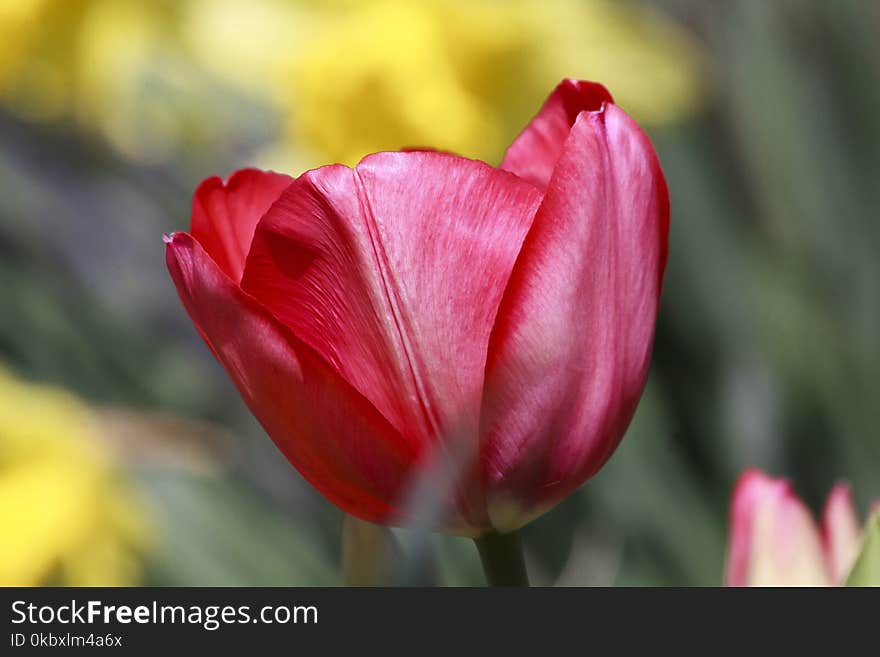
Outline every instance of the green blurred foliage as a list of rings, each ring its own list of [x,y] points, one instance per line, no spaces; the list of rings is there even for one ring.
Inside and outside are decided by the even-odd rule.
[[[546,584],[702,585],[721,583],[729,498],[734,479],[749,464],[792,479],[814,509],[836,479],[849,479],[862,510],[880,494],[880,339],[880,40],[880,4],[866,0],[738,0],[716,4],[698,0],[658,0],[654,2],[703,42],[709,98],[702,113],[685,122],[651,129],[670,186],[673,214],[670,257],[650,383],[629,433],[607,466],[574,496],[526,529],[525,540],[534,581]],[[201,177],[243,165],[255,119],[249,107],[232,98],[223,111],[241,112],[245,132],[188,160],[146,165],[130,163],[70,122],[34,123],[3,111],[0,119],[0,357],[28,378],[60,384],[96,402],[176,412],[223,425],[237,436],[234,460],[210,475],[130,463],[161,524],[161,546],[148,563],[148,584],[338,584],[341,514],[303,483],[265,437],[186,318],[164,269],[161,233],[187,225],[189,194]],[[483,581],[476,552],[467,540],[396,530],[404,555],[399,564],[401,583],[479,584]]]
[[[880,586],[880,513],[874,513],[867,523],[861,551],[846,581],[846,586],[868,586],[875,587]]]

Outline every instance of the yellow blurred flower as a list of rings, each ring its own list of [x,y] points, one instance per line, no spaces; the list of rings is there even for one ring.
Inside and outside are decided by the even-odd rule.
[[[235,142],[245,120],[266,126],[266,136],[277,138],[272,148],[300,169],[333,160],[352,163],[370,151],[428,145],[494,161],[535,111],[549,89],[564,77],[595,79],[608,85],[619,104],[647,125],[682,119],[699,107],[703,87],[702,48],[671,20],[635,0],[179,0],[5,0],[0,6],[0,96],[8,106],[38,120],[71,117],[100,134],[126,156],[141,161],[160,161],[185,151],[197,153],[217,142]],[[250,108],[227,111],[235,102],[235,93],[276,114],[277,122],[263,120]]]
[[[3,0],[0,4],[0,67],[0,95],[5,103],[20,113],[39,119],[59,119],[72,104],[73,70],[70,63],[78,42],[78,27],[88,0]]]
[[[98,425],[92,413],[80,400],[60,389],[22,382],[0,366],[0,533],[0,585],[38,585],[48,583],[67,585],[128,585],[137,583],[140,575],[139,554],[147,545],[148,539],[143,510],[97,440]]]
[[[378,0],[286,3],[275,0],[195,2],[184,31],[206,65],[252,86],[255,80],[270,80],[267,91],[286,117],[287,139],[306,166],[335,160],[351,164],[370,151],[426,145],[494,161],[537,108],[549,89],[565,76],[600,80],[612,90],[618,103],[647,125],[682,119],[697,108],[702,94],[701,50],[694,40],[669,20],[642,5],[616,0]],[[259,44],[269,43],[270,59]]]
[[[137,2],[129,0],[92,0],[81,22],[78,46],[74,54],[75,82],[74,115],[82,124],[96,126],[113,146],[132,159],[147,161],[161,161],[174,151],[174,142],[191,143],[197,140],[198,124],[198,120],[188,118],[188,106],[179,96],[197,96],[194,79],[189,76],[185,61],[174,42],[175,13],[163,2]],[[210,123],[210,117],[203,115],[199,119]]]
[[[165,0],[31,0],[0,0],[0,97],[9,109],[32,120],[72,120],[77,126],[98,134],[126,158],[142,162],[160,162],[187,150],[209,148],[232,122],[219,99],[217,83],[194,64],[192,56],[181,45],[176,33],[183,4]],[[236,99],[222,96],[230,106]]]
[[[30,36],[33,31],[33,23],[44,0],[23,0],[15,2],[8,1],[0,2],[0,24],[3,28],[3,37],[0,41],[0,82],[5,81],[17,64],[21,60],[21,54],[26,47]]]

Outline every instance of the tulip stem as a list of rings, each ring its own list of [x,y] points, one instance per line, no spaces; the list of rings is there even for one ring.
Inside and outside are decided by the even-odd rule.
[[[520,535],[518,531],[502,534],[493,531],[478,538],[474,539],[480,556],[487,583],[491,586],[510,586],[529,587],[529,581],[524,559]]]

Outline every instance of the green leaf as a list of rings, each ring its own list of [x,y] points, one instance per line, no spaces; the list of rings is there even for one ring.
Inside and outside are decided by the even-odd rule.
[[[880,586],[880,510],[872,515],[867,524],[862,549],[846,581],[846,586]]]

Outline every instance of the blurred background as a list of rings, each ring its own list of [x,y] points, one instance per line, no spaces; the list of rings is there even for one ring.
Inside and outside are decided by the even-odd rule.
[[[850,480],[862,512],[880,492],[880,43],[880,4],[871,0],[742,0],[711,4],[700,0],[332,0],[0,0],[0,584],[338,585],[342,514],[310,489],[265,436],[189,322],[166,271],[161,233],[188,227],[190,194],[200,179],[251,164],[295,173],[334,160],[352,164],[367,152],[426,144],[495,162],[562,76],[599,80],[650,131],[671,188],[673,214],[670,256],[650,383],[631,429],[611,462],[578,493],[525,530],[533,581],[543,584],[706,585],[721,584],[729,498],[735,477],[750,464],[789,478],[815,510],[835,480]],[[483,580],[474,545],[465,539],[431,536],[432,567],[420,570],[420,582],[479,585]],[[417,540],[400,530],[404,553]]]

